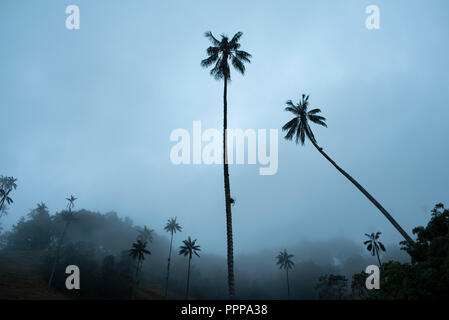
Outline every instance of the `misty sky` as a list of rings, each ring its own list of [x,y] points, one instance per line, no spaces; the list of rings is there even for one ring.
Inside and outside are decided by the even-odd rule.
[[[9,0],[0,2],[0,36],[2,43],[0,54],[0,174],[17,177],[19,188],[12,194],[14,204],[0,222],[7,228],[43,200],[52,213],[63,209],[70,194],[77,196],[76,207],[103,212],[113,210],[161,233],[167,217],[177,216],[184,229],[181,237],[194,236],[205,251],[225,254],[226,245],[223,170],[219,165],[173,165],[170,161],[170,133],[178,127],[192,131],[192,121],[201,119],[203,128],[222,128],[222,82],[217,82],[199,65],[210,42],[202,35],[209,29],[215,34],[243,31],[242,48],[254,55],[244,77],[234,72],[228,99],[230,128],[279,129],[292,117],[283,110],[287,99],[298,100],[302,93],[310,94],[311,107],[319,107],[327,120],[328,128],[313,126],[317,141],[331,157],[355,178],[390,211],[407,232],[427,222],[433,205],[438,202],[449,204],[448,136],[449,106],[449,5],[447,1],[374,0],[334,1],[99,1],[28,1]],[[363,195],[308,143],[303,147],[284,140],[279,131],[279,169],[275,176],[259,176],[259,165],[230,166],[231,195],[237,200],[233,210],[235,250],[239,253],[286,247],[304,239],[325,240],[341,235],[361,243],[366,232],[382,231],[385,242],[400,242],[402,238],[389,222]],[[65,7],[71,4],[79,5],[81,13],[81,30],[65,29]],[[380,30],[365,29],[365,7],[374,3],[380,7]]]

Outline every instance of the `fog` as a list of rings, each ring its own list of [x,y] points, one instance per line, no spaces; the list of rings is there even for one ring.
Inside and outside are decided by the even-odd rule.
[[[63,291],[66,276],[64,270],[66,265],[77,265],[81,271],[81,291],[76,293],[64,291],[68,294],[90,298],[94,294],[96,299],[124,297],[122,295],[109,296],[120,288],[125,289],[131,282],[123,281],[120,286],[116,286],[114,281],[123,277],[123,267],[129,261],[129,274],[134,275],[135,266],[128,258],[128,250],[142,228],[133,224],[132,220],[111,212],[103,214],[80,210],[75,213],[76,218],[67,230],[61,264],[56,273],[56,287]],[[291,299],[317,299],[318,295],[315,287],[320,276],[327,274],[345,275],[351,285],[352,276],[365,270],[368,265],[377,264],[377,259],[368,252],[363,245],[343,237],[322,241],[310,241],[306,239],[294,239],[288,250],[293,255],[292,260],[295,265],[289,272]],[[0,266],[4,266],[1,257],[17,257],[10,254],[23,249],[26,264],[35,272],[40,272],[45,280],[50,272],[52,250],[51,245],[52,237],[61,233],[64,224],[60,219],[60,212],[50,216],[46,210],[33,210],[27,217],[16,224],[12,231],[1,236]],[[273,247],[247,254],[240,254],[235,257],[236,285],[236,297],[240,299],[287,299],[285,270],[279,268],[276,257],[285,247]],[[207,241],[197,240],[201,248],[198,257],[194,255],[191,262],[190,285],[190,297],[198,299],[228,299],[226,259],[222,256],[207,251]],[[150,253],[146,256],[142,264],[139,286],[156,292],[161,298],[165,289],[170,239],[164,234],[153,232],[152,239],[147,247]],[[174,234],[168,291],[168,297],[172,299],[180,299],[184,298],[188,258],[178,254],[182,241],[188,237],[188,233],[182,231]],[[410,258],[405,252],[400,250],[398,244],[385,243],[387,251],[379,256],[383,262],[394,261],[409,262]],[[8,263],[15,266],[16,272],[25,282],[29,275],[21,273],[23,266],[17,264],[19,260],[9,258]],[[112,257],[113,280],[108,278],[108,269],[106,261]],[[7,292],[7,285],[0,293],[0,297],[14,298],[14,291]],[[41,288],[37,286],[29,289],[40,293]],[[30,250],[39,254],[33,260]],[[352,293],[348,286],[348,294]]]
[[[191,132],[193,120],[201,120],[204,128],[222,128],[222,83],[214,80],[200,65],[209,43],[202,34],[209,29],[215,34],[243,31],[242,48],[254,55],[244,77],[234,72],[229,89],[229,128],[280,129],[291,117],[283,111],[286,99],[297,101],[302,93],[310,94],[311,106],[321,109],[329,128],[313,128],[318,142],[333,159],[353,176],[387,208],[408,233],[416,226],[425,224],[435,203],[448,202],[449,174],[447,169],[448,75],[448,2],[398,1],[380,2],[381,28],[374,31],[365,29],[365,9],[371,2],[358,0],[341,2],[263,1],[252,2],[230,1],[226,3],[166,1],[77,1],[81,14],[81,29],[72,31],[65,28],[65,2],[55,1],[2,1],[0,5],[0,36],[3,42],[0,58],[0,174],[17,177],[18,188],[12,194],[14,202],[0,222],[6,231],[40,201],[44,201],[52,213],[66,208],[66,197],[73,193],[78,199],[75,207],[104,213],[113,210],[131,218],[138,225],[147,225],[161,235],[167,218],[177,216],[187,235],[197,238],[205,254],[193,268],[225,268],[226,239],[223,170],[221,165],[173,165],[169,156],[174,143],[169,140],[171,131],[181,127]],[[275,253],[285,248],[295,254],[298,274],[317,273],[315,265],[325,269],[342,268],[347,273],[358,270],[373,258],[363,253],[361,245],[366,233],[382,231],[383,243],[397,246],[402,237],[367,199],[308,143],[303,147],[284,140],[279,130],[279,168],[274,176],[260,176],[258,165],[230,165],[231,194],[236,200],[233,217],[237,278],[249,273],[255,289],[260,285],[258,279],[268,278],[277,283],[283,276],[273,261]],[[309,297],[311,292],[298,292],[294,295]],[[341,267],[354,259],[352,266]]]

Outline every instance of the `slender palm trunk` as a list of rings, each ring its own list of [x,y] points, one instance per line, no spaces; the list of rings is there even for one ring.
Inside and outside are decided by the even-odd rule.
[[[51,273],[50,278],[48,283],[48,287],[51,287],[52,283],[54,279],[55,272],[57,264],[59,260],[60,253],[60,249],[62,245],[66,232],[70,223],[70,219],[69,221],[67,221],[64,227],[63,232],[59,240],[58,246],[57,247],[56,256],[53,264]]]
[[[167,268],[166,283],[165,294],[165,298],[167,298],[168,288],[169,274],[171,258],[172,246],[173,236],[173,232],[171,232],[171,237],[169,253],[168,260]]]
[[[379,255],[379,252],[377,248],[375,246],[376,255],[379,263],[379,267],[382,265],[381,262]]]
[[[286,272],[287,285],[288,293],[288,299],[290,299],[290,293],[289,278],[289,270],[287,267]]]
[[[230,299],[234,299],[235,294],[234,285],[234,269],[233,246],[232,221],[232,217],[230,195],[230,190],[229,173],[228,166],[227,143],[227,80],[225,76],[224,83],[224,93],[223,97],[224,111],[223,134],[223,154],[224,176],[225,197],[226,209],[226,216],[227,238],[227,253],[228,275],[228,281],[229,295]]]
[[[384,215],[393,225],[410,244],[414,246],[414,242],[412,239],[402,228],[388,212],[382,206],[376,199],[372,196],[354,179],[334,162],[314,141],[311,141],[315,147],[334,167],[350,181],[378,208]]]
[[[139,265],[141,264],[141,260],[139,259],[137,262],[135,277],[134,283],[132,291],[132,298],[135,299],[137,291],[138,281]]]
[[[185,298],[187,301],[189,292],[190,276],[190,271],[191,261],[192,257],[190,255],[189,257],[188,268],[187,280],[186,291]]]

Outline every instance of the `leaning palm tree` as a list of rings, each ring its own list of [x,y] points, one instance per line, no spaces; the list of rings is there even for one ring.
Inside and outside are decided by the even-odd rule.
[[[10,196],[11,191],[16,189],[17,187],[16,181],[18,180],[13,177],[10,177],[0,176],[0,217],[4,212],[6,215],[6,208],[5,203],[9,205],[14,202],[13,200]]]
[[[365,240],[364,245],[366,245],[366,249],[371,252],[372,256],[376,255],[380,266],[382,265],[381,262],[379,255],[379,250],[386,251],[385,246],[379,241],[379,237],[381,234],[381,232],[376,232],[378,233],[364,234],[370,239],[366,241]]]
[[[67,209],[66,211],[61,213],[62,219],[65,223],[65,225],[62,233],[59,239],[59,240],[56,251],[56,256],[53,265],[50,277],[48,283],[49,288],[52,284],[54,278],[56,267],[60,257],[60,249],[64,240],[67,230],[70,224],[77,219],[71,209],[75,206],[74,201],[78,198],[75,198],[72,194],[70,197],[65,199],[68,200]]]
[[[164,228],[167,232],[170,232],[171,237],[170,244],[168,260],[167,268],[166,281],[165,293],[165,297],[167,297],[168,289],[169,275],[171,258],[172,246],[173,236],[177,231],[181,232],[182,228],[176,220],[177,220],[176,216],[175,218],[170,218]]]
[[[290,298],[290,294],[289,275],[289,269],[290,269],[294,266],[294,262],[290,259],[294,256],[293,254],[289,254],[285,248],[283,252],[282,250],[277,257],[277,263],[280,267],[280,269],[282,269],[286,270],[286,278],[287,284],[288,298]]]
[[[199,257],[198,251],[201,251],[200,246],[196,244],[196,239],[192,241],[190,236],[189,235],[188,239],[183,241],[184,245],[180,247],[179,255],[189,256],[188,266],[187,281],[185,299],[188,299],[189,290],[190,276],[190,271],[191,261],[193,254],[194,254]]]
[[[306,136],[317,150],[342,174],[350,181],[375,205],[393,225],[409,243],[413,245],[415,243],[412,239],[378,201],[370,194],[354,179],[334,162],[323,150],[323,148],[319,147],[312,131],[309,125],[309,121],[322,126],[327,127],[324,117],[317,115],[322,111],[319,109],[308,110],[309,102],[308,103],[309,96],[303,94],[301,99],[297,105],[290,100],[286,101],[287,107],[284,109],[294,114],[294,118],[285,124],[282,128],[283,131],[288,131],[284,138],[287,140],[292,140],[295,136],[296,144],[300,141],[303,146],[304,144]]]
[[[224,108],[223,125],[223,158],[224,180],[226,216],[227,236],[227,252],[228,274],[228,285],[230,298],[233,299],[235,294],[234,285],[234,270],[233,247],[232,221],[231,204],[230,187],[227,150],[227,84],[231,79],[231,73],[229,64],[229,60],[235,69],[243,75],[245,71],[245,62],[250,63],[251,54],[241,50],[239,40],[242,36],[242,32],[237,32],[230,40],[226,35],[221,35],[221,41],[217,40],[209,30],[205,35],[213,45],[207,48],[207,58],[201,61],[201,65],[204,67],[214,66],[209,73],[217,80],[224,80],[223,104]]]
[[[142,265],[145,258],[145,254],[151,254],[151,253],[147,248],[146,250],[147,242],[142,242],[141,240],[137,240],[136,242],[132,244],[132,248],[128,251],[130,256],[135,260],[137,260],[135,279],[133,287],[133,298],[135,295],[135,293],[137,289],[138,283],[138,277],[139,271]]]

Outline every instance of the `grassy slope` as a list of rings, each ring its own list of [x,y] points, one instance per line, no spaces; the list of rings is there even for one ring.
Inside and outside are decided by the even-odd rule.
[[[73,295],[67,295],[62,292],[56,291],[47,287],[47,283],[48,279],[44,279],[42,272],[42,264],[41,264],[43,253],[34,251],[0,251],[0,299],[8,299],[13,300],[20,299],[31,300],[35,299],[44,300],[58,300],[73,299]],[[161,290],[157,288],[152,289],[148,288],[139,288],[137,295],[137,299],[162,299],[163,295]]]
[[[0,299],[68,299],[63,294],[48,288],[46,280],[42,276],[40,263],[42,255],[42,252],[24,251],[2,251],[0,254]]]

